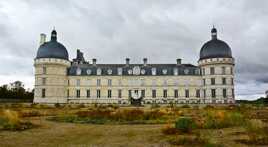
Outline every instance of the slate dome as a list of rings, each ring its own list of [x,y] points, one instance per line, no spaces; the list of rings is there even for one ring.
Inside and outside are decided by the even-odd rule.
[[[211,31],[212,39],[204,44],[201,49],[200,54],[200,58],[199,60],[211,58],[232,58],[232,53],[231,49],[228,44],[221,40],[217,39],[217,32],[216,28],[212,27],[214,28]]]
[[[51,34],[51,40],[48,42],[43,43],[38,49],[36,59],[41,58],[55,58],[68,60],[69,58],[68,52],[64,45],[63,45],[57,41],[57,33],[54,29]]]

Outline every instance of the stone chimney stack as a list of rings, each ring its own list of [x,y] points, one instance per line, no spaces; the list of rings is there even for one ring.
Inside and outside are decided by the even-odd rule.
[[[40,45],[44,44],[46,41],[46,34],[42,33],[40,35]]]
[[[181,59],[178,58],[177,61],[177,65],[181,65]]]
[[[96,65],[97,59],[93,58],[92,61],[92,63],[95,67]]]
[[[128,66],[130,62],[130,59],[128,58],[126,58],[126,65]]]
[[[148,59],[147,58],[143,58],[143,62],[144,66],[147,66]]]

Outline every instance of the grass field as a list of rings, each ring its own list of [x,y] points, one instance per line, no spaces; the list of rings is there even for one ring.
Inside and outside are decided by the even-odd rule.
[[[0,147],[17,147],[24,146],[31,147],[36,147],[40,146],[45,147],[68,146],[72,147],[127,146],[154,146],[158,147],[171,146],[224,146],[228,147],[243,146],[268,146],[268,131],[267,127],[268,117],[268,107],[257,107],[249,105],[239,106],[230,106],[206,107],[202,108],[185,106],[179,107],[173,107],[150,108],[152,107],[139,108],[127,107],[119,108],[115,106],[96,106],[70,105],[65,106],[25,105],[7,105],[2,104],[0,107]],[[192,122],[186,121],[190,119]]]

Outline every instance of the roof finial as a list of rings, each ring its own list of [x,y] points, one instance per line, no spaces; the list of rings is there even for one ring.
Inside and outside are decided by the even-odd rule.
[[[212,27],[211,33],[212,39],[217,39],[217,30],[214,25],[213,23],[213,29]]]
[[[55,29],[55,27],[53,27],[53,29],[51,33],[51,40],[53,41],[57,41],[57,33]]]

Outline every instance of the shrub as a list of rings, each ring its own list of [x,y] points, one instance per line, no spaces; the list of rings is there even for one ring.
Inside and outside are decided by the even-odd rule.
[[[161,129],[163,130],[161,130],[163,134],[168,135],[173,135],[178,133],[178,129],[176,129],[176,128],[169,125],[168,125],[163,128]]]
[[[187,133],[192,131],[192,129],[196,128],[196,124],[193,120],[192,118],[188,117],[180,117],[175,123],[175,128],[184,133]]]
[[[56,103],[54,104],[55,108],[60,108],[62,106],[58,103]]]
[[[245,119],[243,115],[241,113],[237,112],[228,112],[228,113],[225,111],[210,111],[206,113],[203,119],[204,122],[201,127],[200,125],[201,128],[212,129],[218,129],[223,128],[236,126],[243,125],[245,123]]]
[[[3,119],[2,117],[0,125],[2,126],[2,129],[7,130],[22,130],[26,129],[31,128],[33,127],[32,123],[28,122],[22,122],[19,117],[18,113],[16,111],[6,110],[5,110],[3,114]]]
[[[255,141],[259,139],[257,138],[260,138],[266,135],[265,133],[267,132],[264,131],[265,125],[261,120],[253,119],[251,120],[249,120],[246,124],[245,128],[247,132],[250,139],[251,140]]]
[[[35,110],[26,110],[28,111],[22,110],[24,111],[19,112],[19,116],[24,117],[32,117],[41,116],[40,112]]]
[[[180,145],[195,146],[207,146],[209,144],[209,140],[205,138],[201,138],[200,136],[183,136],[181,137],[174,137],[169,139],[168,142],[173,145]]]

